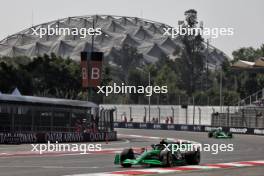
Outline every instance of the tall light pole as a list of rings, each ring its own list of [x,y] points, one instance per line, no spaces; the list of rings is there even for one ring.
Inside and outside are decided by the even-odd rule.
[[[91,50],[89,54],[90,54],[87,58],[87,62],[88,66],[87,67],[89,72],[88,75],[89,77],[91,69],[90,68],[91,66],[89,62],[89,58],[91,61],[92,57],[92,54],[94,50],[94,35],[92,35]],[[87,102],[89,99],[89,95],[91,99],[92,97],[92,88],[88,86],[87,89]],[[95,26],[94,15],[92,18],[92,27],[94,30]],[[96,15],[95,17],[97,17]]]
[[[151,120],[149,119],[151,119],[150,114],[150,108],[151,100],[151,96],[148,96],[148,122],[150,123]],[[142,70],[143,73],[144,71],[144,74],[148,73],[148,87],[152,86],[151,85],[151,80],[150,71],[147,72],[146,70]]]
[[[150,97],[152,96],[148,96],[148,103],[149,117],[149,123],[150,121],[150,102],[151,104],[150,99],[151,101]],[[148,78],[149,88],[151,83],[150,76],[150,70],[148,73]]]
[[[220,111],[222,114],[222,67],[221,65],[220,74],[220,86],[219,84],[220,88],[219,86],[220,94],[220,98],[219,96],[220,100]]]
[[[206,81],[205,90],[207,90],[208,86],[208,62],[209,48],[209,39],[207,39],[206,46],[207,50],[206,51]]]

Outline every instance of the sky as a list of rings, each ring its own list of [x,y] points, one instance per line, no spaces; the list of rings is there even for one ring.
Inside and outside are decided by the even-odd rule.
[[[194,9],[198,11],[198,20],[204,22],[204,27],[215,28],[215,27],[234,28],[234,36],[222,36],[215,39],[210,39],[211,44],[223,51],[231,57],[233,51],[243,47],[247,47],[251,46],[257,48],[264,43],[264,9],[264,0],[22,0],[1,0],[0,21],[1,21],[0,40],[17,32],[35,25],[54,20],[71,16],[76,16],[100,14],[110,15],[131,16],[143,18],[156,21],[177,27],[178,20],[184,20],[184,12],[189,9]]]

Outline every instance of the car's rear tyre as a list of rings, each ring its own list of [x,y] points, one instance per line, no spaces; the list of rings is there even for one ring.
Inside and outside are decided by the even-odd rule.
[[[200,151],[198,151],[200,150],[196,151],[192,154],[187,155],[185,156],[186,162],[188,165],[198,165],[200,162]]]
[[[163,164],[164,167],[169,167],[173,166],[173,157],[171,152],[164,150],[165,151],[161,151],[160,155],[160,159]]]
[[[233,138],[233,134],[229,132],[228,131],[227,136],[230,136],[228,137]]]
[[[213,137],[213,133],[211,132],[209,132],[208,135],[209,138],[212,138]]]
[[[125,168],[131,167],[131,164],[123,163],[126,159],[135,159],[135,155],[134,154],[133,149],[125,149],[121,152],[120,157],[120,162],[122,167],[127,167]]]

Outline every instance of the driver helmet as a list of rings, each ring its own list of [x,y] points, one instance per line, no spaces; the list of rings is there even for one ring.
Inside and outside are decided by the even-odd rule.
[[[161,139],[160,144],[168,144],[167,140],[165,139]]]

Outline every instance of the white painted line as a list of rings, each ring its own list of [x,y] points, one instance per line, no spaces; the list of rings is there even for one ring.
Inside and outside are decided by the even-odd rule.
[[[10,155],[7,153],[0,153],[0,155]]]
[[[236,167],[241,167],[254,166],[253,164],[247,164],[233,163],[224,163],[220,165],[224,165]]]
[[[103,173],[93,173],[95,174],[91,173],[93,174],[81,174],[67,175],[64,176],[116,176],[117,174]],[[126,176],[122,174],[123,175],[119,174],[117,175],[122,176]]]
[[[213,166],[207,166],[195,165],[191,165],[189,166],[184,166],[180,168],[189,168],[200,169],[204,169],[202,170],[207,169],[217,169],[221,167]]]
[[[164,169],[166,168],[162,169],[159,168],[155,169],[147,169],[137,170],[135,171],[149,172],[165,173],[172,173],[176,171],[174,170],[169,170],[169,168],[167,169],[168,168]]]

